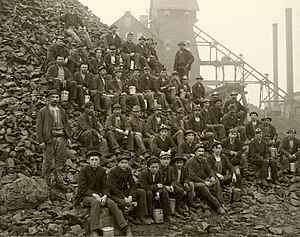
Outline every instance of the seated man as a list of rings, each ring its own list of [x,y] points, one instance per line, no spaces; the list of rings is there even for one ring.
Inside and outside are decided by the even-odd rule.
[[[129,95],[127,89],[125,82],[122,78],[121,79],[123,71],[121,68],[117,68],[114,72],[115,74],[115,78],[112,79],[110,83],[109,92],[114,95],[114,104],[121,104],[122,108],[122,112],[125,113],[127,112],[127,106],[129,105],[132,107],[131,108],[135,105],[136,105],[140,106],[139,99],[137,95]]]
[[[95,57],[89,60],[89,68],[90,72],[94,75],[98,74],[98,71],[100,67],[102,67],[104,63],[103,52],[101,48],[97,48],[94,50],[95,56]]]
[[[189,159],[186,163],[187,170],[189,175],[190,181],[194,182],[195,191],[200,191],[201,195],[203,195],[206,200],[217,210],[217,212],[223,215],[225,212],[224,208],[222,207],[224,202],[223,198],[222,191],[219,180],[215,177],[214,173],[211,169],[204,154],[205,152],[205,148],[202,144],[198,144],[195,149],[195,156]],[[214,196],[209,189],[212,188],[214,192]]]
[[[124,217],[122,211],[118,207],[115,202],[110,199],[109,184],[108,185],[106,170],[99,166],[101,154],[97,151],[90,151],[87,155],[88,162],[89,164],[82,168],[81,168],[78,179],[78,190],[76,195],[75,200],[74,206],[77,206],[81,201],[86,204],[91,206],[90,213],[91,222],[90,225],[90,230],[92,231],[92,235],[97,236],[99,235],[100,227],[100,209],[102,205],[107,207],[119,226],[126,236],[133,236],[133,235]]]
[[[278,135],[275,127],[270,123],[272,120],[272,118],[266,116],[261,119],[262,123],[259,127],[262,130],[263,136],[262,138],[267,142],[268,146],[273,146],[278,149],[280,145],[280,140],[278,139]]]
[[[170,128],[166,125],[162,124],[159,128],[159,135],[155,136],[155,137],[152,142],[151,147],[151,151],[153,155],[159,157],[159,155],[163,152],[169,152],[170,155],[175,153],[177,151],[177,147],[176,145],[171,138],[170,139],[169,132]]]
[[[89,66],[87,62],[81,62],[79,67],[79,71],[74,73],[73,76],[73,80],[76,82],[77,86],[77,101],[80,108],[84,108],[83,107],[86,101],[85,100],[85,96],[89,96],[90,94],[92,75],[89,71],[88,72]]]
[[[50,66],[47,70],[46,74],[46,78],[48,82],[51,89],[54,89],[60,93],[61,93],[61,91],[65,90],[69,91],[69,95],[68,97],[69,101],[72,106],[76,106],[77,105],[75,102],[77,90],[77,86],[76,82],[72,80],[72,76],[68,68],[64,67],[64,61],[65,59],[63,55],[58,55],[56,59],[56,63]]]
[[[246,139],[245,131],[245,127],[240,125],[239,121],[238,123],[238,118],[236,113],[236,109],[234,105],[232,104],[231,103],[228,107],[228,111],[224,116],[223,115],[222,122],[224,126],[227,134],[228,134],[230,129],[235,128],[237,128],[239,135],[240,141],[243,143]]]
[[[288,164],[292,163],[297,162],[296,165],[297,165],[296,169],[297,175],[300,175],[300,140],[295,137],[296,133],[296,129],[290,128],[287,133],[288,134],[287,136],[283,138],[282,142],[279,148],[279,152],[281,153],[281,157],[280,161],[283,171],[286,171],[290,169],[290,165]]]
[[[250,122],[246,124],[245,130],[246,136],[249,141],[253,139],[255,136],[255,129],[259,127],[262,123],[259,119],[258,121],[258,113],[254,111],[252,112],[250,112],[249,115],[251,119],[251,121]]]
[[[184,134],[186,131],[183,116],[184,118],[184,108],[178,108],[176,112],[177,112],[177,115],[173,117],[170,116],[169,120],[170,122],[170,127],[171,129],[170,134],[173,140],[178,147],[184,142]]]
[[[149,155],[145,146],[145,142],[149,147],[152,142],[152,138],[151,140],[150,135],[146,130],[146,128],[144,120],[140,118],[141,116],[141,110],[139,106],[134,106],[132,110],[132,115],[129,120],[129,123],[131,127],[131,132],[133,133],[134,141],[137,146],[139,149],[141,155],[146,159],[150,156]]]
[[[91,151],[92,150],[98,150],[101,154],[103,156],[107,156],[108,154],[108,147],[106,139],[103,137],[105,132],[103,126],[98,122],[94,112],[94,104],[90,101],[85,104],[85,108],[84,112],[80,115],[77,121],[77,136],[79,140],[84,146],[87,150]]]
[[[192,87],[193,98],[193,102],[196,104],[200,104],[201,106],[202,102],[202,101],[205,97],[205,89],[202,83],[203,79],[203,77],[202,76],[198,76],[197,78],[196,76],[196,82]]]
[[[192,130],[186,130],[185,134],[185,141],[180,145],[178,149],[178,153],[189,158],[193,157],[194,155],[195,148],[198,143],[199,145],[199,140],[200,139],[196,138],[196,133]]]
[[[189,85],[189,80],[188,76],[184,75],[181,79],[181,84],[179,88],[179,96],[184,107],[187,113],[192,113],[192,96],[191,87]]]
[[[132,172],[129,166],[130,157],[125,155],[120,155],[117,159],[117,165],[108,171],[108,182],[110,186],[111,199],[115,201],[123,212],[128,208],[132,207],[134,205],[133,202],[137,202],[137,206],[136,211],[137,218],[135,221],[136,224],[144,224],[148,225],[152,223],[145,218],[148,214],[146,195],[145,189],[138,188],[133,178]]]
[[[110,46],[109,49],[109,51],[105,54],[104,59],[104,64],[106,65],[107,69],[107,73],[113,77],[115,76],[114,72],[116,69],[121,67],[121,58],[120,56],[116,54],[116,47],[114,46]]]
[[[150,133],[151,137],[152,138],[154,138],[157,134],[158,136],[159,131],[158,131],[160,126],[163,124],[167,124],[169,123],[167,118],[166,117],[162,115],[162,109],[161,105],[158,105],[154,107],[154,113],[149,117],[148,118],[146,124],[146,130]]]
[[[178,217],[180,216],[179,214],[185,215],[185,210],[183,210],[180,206],[182,201],[184,190],[183,188],[176,185],[175,184],[176,178],[172,167],[169,165],[171,160],[171,156],[170,154],[166,152],[162,152],[159,157],[160,157],[160,160],[161,164],[160,169],[162,173],[162,176],[163,184],[167,191],[168,191],[169,197],[172,197],[176,199],[175,210],[175,211],[174,215]]]
[[[267,183],[268,172],[268,168],[271,167],[271,178],[273,179],[273,183],[279,185],[278,178],[278,168],[275,159],[270,157],[267,143],[262,139],[263,134],[261,129],[257,128],[254,133],[256,133],[255,138],[250,141],[249,148],[248,161],[253,164],[258,165],[261,170],[261,184],[264,186],[269,186],[268,181]]]
[[[193,113],[188,120],[186,124],[186,128],[192,130],[196,133],[198,137],[201,141],[206,140],[208,140],[208,143],[207,148],[210,149],[210,148],[213,143],[214,137],[214,133],[208,131],[208,128],[204,119],[200,116],[200,112],[201,108],[200,105],[196,105],[193,109]]]
[[[234,128],[229,130],[229,137],[222,140],[222,145],[223,149],[222,151],[234,166],[238,166],[237,165],[241,166],[241,173],[244,177],[251,174],[248,169],[248,165],[247,158],[245,153],[243,153],[243,145],[239,139],[237,138],[238,132],[236,128]]]
[[[132,152],[134,151],[133,134],[130,130],[130,125],[126,116],[122,115],[121,114],[121,108],[120,104],[115,104],[113,107],[113,114],[107,117],[105,125],[106,129],[106,137],[112,150],[113,150],[115,154],[121,154],[119,142],[121,142],[125,140],[127,143],[127,150]]]
[[[194,183],[189,180],[187,168],[184,166],[186,161],[187,161],[187,158],[181,155],[175,155],[175,156],[171,161],[172,166],[173,164],[173,170],[175,177],[176,181],[175,182],[175,186],[183,188],[188,198],[188,203],[191,207],[195,208],[199,208],[202,204],[195,203],[194,199],[195,195],[194,187]],[[179,207],[181,206],[181,203],[178,203]]]
[[[111,106],[112,102],[111,98],[107,95],[108,93],[109,83],[108,79],[106,75],[106,68],[105,66],[101,66],[98,71],[98,74],[97,74],[92,78],[91,83],[90,89],[91,99],[95,105],[95,110],[100,111],[105,111],[105,115],[107,116],[111,115]]]
[[[217,122],[218,124],[222,124],[222,118],[224,114],[223,112],[222,103],[222,99],[218,98],[213,98],[211,101],[211,105],[210,109],[213,114],[214,118]]]
[[[232,183],[235,187],[240,188],[241,188],[241,176],[235,172],[233,165],[225,155],[221,154],[222,150],[222,144],[219,142],[215,142],[212,147],[213,153],[213,154],[208,157],[207,161],[211,168],[215,173],[215,176],[218,178],[221,185],[228,185]]]
[[[166,68],[163,68],[161,71],[159,76],[157,80],[156,81],[157,87],[160,92],[165,95],[165,99],[170,98],[169,93],[170,87],[172,87],[172,84],[167,74]],[[168,106],[169,108],[169,103],[171,103],[171,107],[174,108],[176,108],[176,104],[173,104],[173,102],[176,102],[176,97],[175,100],[169,101],[160,101],[160,103],[165,111],[166,109],[167,111]]]
[[[163,210],[163,214],[165,221],[170,222],[174,222],[174,220],[171,215],[172,215],[171,210],[169,199],[169,196],[167,191],[163,184],[163,178],[161,170],[159,168],[159,163],[160,163],[159,159],[155,157],[152,157],[147,160],[147,168],[146,168],[140,173],[140,177],[139,179],[141,187],[146,190],[147,199],[148,207],[148,213],[153,213],[153,196],[156,201],[159,201]]]
[[[122,51],[121,53],[125,59],[124,67],[126,70],[133,69],[136,65],[136,67],[140,67],[140,60],[144,59],[146,62],[146,59],[140,56],[141,55],[137,53],[137,46],[133,41],[133,32],[129,32],[127,35],[127,40],[123,43],[122,47]],[[143,65],[146,65],[148,63],[143,63]]]
[[[238,101],[237,100],[238,93],[234,91],[233,90],[230,96],[232,98],[225,102],[223,110],[224,110],[224,113],[227,113],[229,110],[229,105],[233,104],[235,108],[235,111],[239,125],[243,125],[243,124],[245,120],[247,115],[247,111],[246,107],[245,107]]]

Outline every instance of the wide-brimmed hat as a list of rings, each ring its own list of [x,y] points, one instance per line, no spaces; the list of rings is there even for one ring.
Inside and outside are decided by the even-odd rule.
[[[117,67],[116,69],[115,67],[114,73],[121,72],[123,72],[123,69],[119,67]]]
[[[261,120],[261,121],[268,120],[271,122],[272,120],[272,118],[268,116],[264,116]]]
[[[193,111],[197,111],[201,110],[201,106],[200,105],[196,105],[193,107]]]
[[[187,136],[187,135],[192,133],[193,134],[196,136],[196,132],[192,131],[194,130],[188,129],[190,130],[186,130],[184,133],[185,136]]]
[[[290,128],[287,132],[289,134],[296,134],[296,130],[294,128]]]
[[[132,112],[140,112],[141,110],[140,106],[136,105],[134,107],[133,105]]]
[[[170,130],[170,127],[164,124],[160,125],[160,126],[158,130],[159,131],[166,129],[164,130]]]
[[[98,71],[102,71],[100,70],[105,69],[107,70],[107,67],[104,65],[103,65],[99,67]]]
[[[198,76],[197,75],[196,80],[200,79],[198,80],[202,80],[205,79],[201,76]]]
[[[252,114],[256,114],[258,117],[258,113],[254,111],[250,112],[249,115],[250,117]]]
[[[187,45],[183,42],[185,41],[181,41],[177,44],[179,45],[183,45],[185,46]]]
[[[239,94],[235,91],[232,91],[230,95],[231,96],[237,95]]]
[[[138,40],[146,40],[146,37],[142,35],[143,36],[140,36]]]
[[[55,94],[56,95],[60,95],[60,94],[56,89],[52,89],[50,90],[49,90],[47,95],[48,97]]]
[[[218,145],[222,145],[223,144],[219,141],[215,140],[212,145],[211,148],[212,149],[216,146]]]
[[[120,104],[114,104],[113,106],[113,110],[117,108],[121,108],[120,109],[122,108]]]
[[[117,29],[119,27],[114,24],[110,26],[109,29]]]
[[[170,165],[171,164],[173,164],[177,161],[183,160],[181,161],[186,162],[187,160],[187,158],[186,157],[179,154],[178,154],[176,155],[175,156],[175,157],[171,159]]]
[[[196,145],[194,149],[194,153],[197,149],[202,148],[206,149],[206,147],[205,146],[202,142],[197,144]]]

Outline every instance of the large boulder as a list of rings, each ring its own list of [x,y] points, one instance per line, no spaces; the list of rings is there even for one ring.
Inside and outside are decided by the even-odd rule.
[[[4,206],[9,210],[27,209],[36,207],[40,204],[47,200],[49,196],[49,188],[45,181],[41,178],[35,176],[31,178],[24,176],[18,179],[17,178],[14,182],[4,185],[0,192],[0,197],[2,201]]]

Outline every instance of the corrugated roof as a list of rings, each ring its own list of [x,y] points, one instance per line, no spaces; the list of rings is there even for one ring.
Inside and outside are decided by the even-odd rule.
[[[151,3],[150,10],[159,9],[182,10],[199,11],[199,7],[197,1],[198,0],[151,0]]]

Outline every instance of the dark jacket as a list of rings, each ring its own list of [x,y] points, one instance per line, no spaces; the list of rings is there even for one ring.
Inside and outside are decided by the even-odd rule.
[[[150,90],[157,93],[158,91],[157,85],[156,84],[156,80],[154,76],[150,75],[143,74],[139,79],[140,80],[141,90],[143,93],[147,90]]]
[[[162,174],[160,170],[158,172],[155,176],[155,180],[153,182],[153,177],[151,171],[147,168],[146,168],[140,173],[139,182],[140,180],[140,185],[143,189],[148,190],[155,192],[160,190],[160,188],[158,188],[157,184],[160,183],[162,184],[163,183]]]
[[[166,186],[173,186],[176,182],[175,176],[174,174],[173,167],[169,165],[166,167],[165,167],[161,165],[160,167],[162,175],[163,183]]]
[[[144,120],[140,118],[136,118],[132,116],[129,118],[130,130],[133,132],[138,132],[142,134],[144,138],[145,137],[149,137],[151,135],[147,132]]]
[[[203,85],[201,83],[200,85],[197,83],[195,83],[192,87],[193,99],[198,99],[205,98],[205,89]]]
[[[199,157],[195,156],[191,158],[186,162],[186,167],[188,172],[189,178],[192,182],[200,183],[204,183],[206,178],[209,178],[214,176],[214,172],[211,169],[207,161],[204,157]]]
[[[231,151],[234,151],[238,153],[237,157],[240,157],[243,151],[243,146],[242,142],[238,139],[236,138],[233,144],[230,143],[230,139],[229,137],[222,140],[222,145],[223,149],[222,151],[226,156],[231,157]]]
[[[94,76],[91,81],[91,90],[96,90],[100,92],[108,92],[109,90],[109,83],[107,79],[105,77],[104,80],[104,84],[103,81],[100,75],[98,74]]]
[[[91,73],[95,75],[98,74],[99,69],[104,63],[104,59],[102,58],[101,57],[100,61],[95,57],[96,58],[91,58],[93,59],[89,60],[89,69]]]
[[[267,143],[263,140],[262,139],[260,143],[256,138],[252,139],[249,145],[249,150],[248,157],[250,161],[251,162],[258,158],[268,159],[270,155]]]
[[[234,128],[238,126],[238,122],[237,118],[236,113],[227,113],[223,116],[222,120],[222,124],[224,125],[226,131],[228,131],[232,128]]]
[[[104,46],[106,47],[104,48],[109,48],[110,46],[114,46],[118,49],[120,49],[122,46],[122,41],[119,35],[116,34],[114,38],[113,36],[110,32],[109,34],[107,34],[106,38],[104,42],[105,42]]]
[[[106,130],[110,130],[114,131],[116,130],[115,126],[116,116],[117,115],[113,114],[109,116],[108,116],[106,120],[105,126]],[[120,129],[125,130],[123,131],[127,130],[130,130],[130,125],[126,116],[122,115],[120,115],[121,117]]]
[[[226,175],[228,170],[232,175],[234,172],[234,168],[231,162],[230,161],[226,156],[222,155],[221,159],[222,167],[222,172],[218,172],[222,175]],[[218,173],[217,164],[217,162],[215,158],[214,153],[207,158],[207,161],[210,167],[215,173],[215,174]]]
[[[139,78],[134,78],[133,76],[131,77],[130,77],[127,83],[128,88],[130,86],[134,86],[136,87],[136,91],[137,93],[141,93],[142,91],[142,86],[140,81]]]
[[[238,113],[240,111],[245,111],[246,113],[247,109],[238,101],[235,101],[231,99],[229,99],[229,100],[225,102],[223,110],[225,114],[226,113],[228,112],[228,107],[230,104],[234,104],[236,108],[236,112]]]
[[[112,196],[115,196],[122,199],[129,196],[136,197],[137,193],[137,185],[134,180],[132,174],[131,168],[127,168],[126,171],[123,170],[117,165],[111,169],[108,173],[108,182],[110,186],[110,192]]]
[[[211,105],[210,109],[213,114],[213,116],[217,122],[217,124],[221,124],[223,122],[221,121],[224,114],[223,111],[222,107],[212,106]]]
[[[127,92],[127,90],[125,82],[121,79],[121,83],[122,85],[120,86],[117,81],[115,77],[114,79],[111,80],[109,86],[109,90],[112,90],[114,94],[115,93],[119,95],[124,92]]]
[[[57,64],[53,64],[55,65],[52,65],[47,69],[46,76],[47,81],[52,81],[56,78],[58,77],[58,72],[59,68]],[[63,66],[64,74],[64,80],[69,81],[73,80],[72,79],[72,75],[68,68],[64,67]]]
[[[300,142],[297,138],[293,137],[294,138],[287,137],[283,138],[283,139],[279,148],[279,150],[283,155],[287,156],[291,155],[296,154],[297,158],[298,157],[300,156]],[[290,146],[290,140],[293,140],[293,147]]]
[[[186,167],[184,165],[181,169],[180,183],[179,181],[178,183],[178,170],[177,168],[173,166],[173,170],[175,178],[175,185],[173,186],[182,186],[186,183],[187,185],[190,181],[188,176],[188,172]]]
[[[75,135],[76,138],[79,138],[81,134],[85,131],[92,130],[94,134],[100,133],[98,134],[104,135],[104,131],[103,127],[97,120],[96,116],[94,115],[91,116],[92,120],[91,122],[87,113],[81,113],[77,121],[77,131]]]
[[[207,110],[203,108],[200,111],[200,116],[205,120],[206,124],[216,124],[218,123],[213,113],[210,108]]]
[[[127,54],[134,53],[138,52],[137,51],[137,45],[133,42],[126,41],[123,43],[122,52],[123,52]]]
[[[90,90],[91,90],[91,86],[92,76],[93,78],[92,74],[88,73],[85,76],[85,77],[84,81],[80,71],[73,73],[73,79],[77,84],[77,86],[81,85],[89,89]]]
[[[69,28],[71,26],[75,28],[76,29],[78,29],[79,26],[83,27],[85,26],[83,22],[80,17],[76,13],[72,15],[72,14],[68,12],[69,13],[66,13],[61,16],[61,20],[65,23],[65,28]]]
[[[203,133],[207,131],[207,127],[206,123],[204,119],[200,117],[200,121],[198,123],[195,119],[195,117],[193,114],[188,120],[186,124],[186,129],[190,129],[196,132],[196,133],[200,133],[204,132]]]
[[[49,106],[50,105],[48,105],[44,107],[38,112],[36,125],[37,139],[39,143],[52,143],[52,131],[53,117],[50,111]],[[60,107],[59,106],[60,115],[61,113],[63,127],[65,134],[66,137],[69,138],[71,137],[71,131],[69,125],[67,116],[64,110]]]
[[[147,120],[146,124],[146,128],[148,132],[152,135],[154,135],[158,134],[158,130],[161,124],[169,125],[167,124],[169,123],[166,117],[165,116],[161,116],[161,121],[162,122],[158,123],[155,117],[155,114],[152,114]]]
[[[273,125],[269,124],[267,125],[263,123],[260,126],[259,124],[259,129],[260,127],[263,133],[263,139],[267,139],[267,138],[271,139],[271,140],[279,138],[278,137],[278,135],[276,129]]]
[[[144,45],[139,43],[138,45],[137,43],[137,49],[136,47],[137,53],[138,53],[147,59],[148,58],[151,56],[151,53],[148,47],[146,47],[148,46],[144,44]]]
[[[174,67],[174,71],[179,71],[178,68],[178,66],[188,66],[189,71],[190,69],[191,64],[194,62],[194,57],[190,51],[186,49],[182,49],[177,52],[175,56]]]
[[[257,122],[255,126],[251,123],[253,122],[251,120],[250,122],[246,124],[245,130],[247,138],[250,140],[255,137],[255,129],[259,127],[262,123],[260,120],[257,120]]]
[[[90,165],[86,165],[85,167],[81,168],[78,178],[78,189],[77,194],[75,198],[75,201],[74,206],[76,206],[80,203],[84,196],[91,196],[95,193],[101,196],[104,195],[110,196],[109,187],[107,180],[107,175],[105,169],[99,166],[94,170]]]
[[[66,46],[61,46],[57,44],[53,44],[52,46],[51,44],[47,50],[47,62],[51,62],[56,60],[57,56],[60,55],[64,56],[64,58],[67,58],[69,56],[69,52]]]
[[[165,151],[165,152],[169,150],[176,151],[177,149],[177,147],[173,140],[169,137],[168,137],[164,140],[163,141],[159,135],[157,135],[153,140],[151,145],[153,154],[157,157],[158,157],[161,151]]]
[[[197,138],[196,140],[196,136],[194,140],[190,145],[186,140],[179,146],[178,151],[178,153],[185,155],[187,155],[194,154],[195,148],[195,147],[199,142]]]

